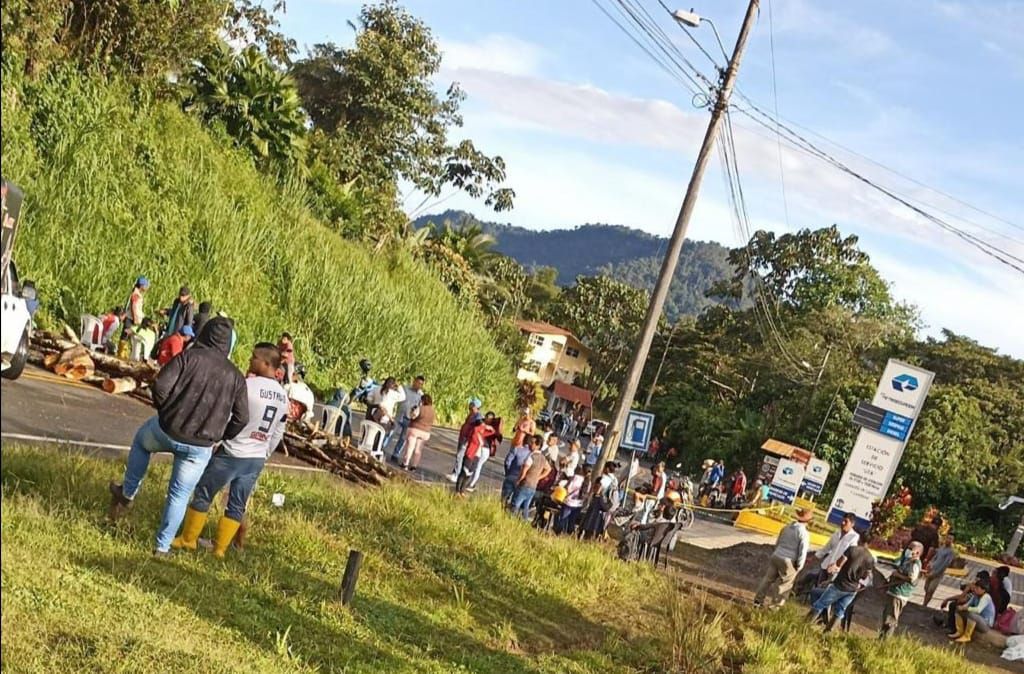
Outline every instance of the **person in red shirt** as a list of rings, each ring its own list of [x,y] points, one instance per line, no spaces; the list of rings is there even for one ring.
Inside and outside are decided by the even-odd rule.
[[[738,503],[742,504],[745,495],[747,483],[747,477],[742,467],[737,467],[732,480],[728,503],[728,507],[735,507]]]
[[[455,491],[457,495],[464,495],[467,487],[471,480],[481,456],[482,450],[489,441],[498,434],[496,418],[493,412],[487,412],[483,419],[475,423],[470,432],[463,461],[456,480]]]
[[[187,343],[191,340],[194,335],[193,329],[189,324],[181,328],[178,332],[168,337],[161,341],[158,349],[157,362],[162,366],[168,362],[183,351]]]

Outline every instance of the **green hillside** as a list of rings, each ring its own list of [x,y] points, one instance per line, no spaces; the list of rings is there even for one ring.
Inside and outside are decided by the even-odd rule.
[[[355,382],[359,357],[370,357],[379,375],[426,374],[440,412],[449,419],[461,411],[466,397],[476,393],[497,410],[511,409],[514,380],[507,360],[497,351],[476,310],[462,308],[431,271],[399,250],[374,255],[366,246],[344,240],[311,215],[302,183],[282,185],[254,169],[251,159],[170,102],[153,99],[147,88],[83,74],[70,67],[56,69],[29,83],[5,60],[2,94],[2,147],[4,176],[25,187],[26,207],[15,255],[23,277],[37,281],[45,315],[76,325],[81,312],[100,312],[125,301],[136,276],[143,274],[153,280],[146,311],[169,305],[181,284],[188,283],[197,299],[209,300],[236,319],[240,342],[234,356],[242,363],[248,346],[288,330],[297,337],[298,357],[307,363],[312,384],[323,389]]]
[[[653,288],[666,250],[667,240],[630,227],[605,224],[586,224],[569,229],[533,230],[507,224],[480,221],[465,211],[449,210],[438,214],[421,216],[414,221],[417,228],[429,223],[476,224],[497,240],[493,250],[514,259],[527,268],[552,267],[558,271],[558,283],[563,286],[571,285],[577,276],[605,275],[638,288],[649,290]],[[717,282],[731,277],[734,271],[727,258],[730,249],[714,242],[685,241],[666,304],[665,311],[671,321],[682,315],[696,316],[704,308],[717,302],[706,297],[706,292]]]

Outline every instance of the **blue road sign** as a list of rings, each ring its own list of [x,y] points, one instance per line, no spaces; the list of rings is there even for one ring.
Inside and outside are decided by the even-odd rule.
[[[646,452],[650,442],[653,430],[655,416],[653,414],[634,410],[628,414],[620,446],[625,449],[638,452]]]

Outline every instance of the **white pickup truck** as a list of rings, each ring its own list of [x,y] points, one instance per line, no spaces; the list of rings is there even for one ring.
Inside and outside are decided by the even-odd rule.
[[[33,285],[20,283],[12,257],[23,197],[20,188],[4,179],[0,179],[0,201],[2,205],[0,220],[2,227],[2,275],[0,279],[0,289],[2,296],[2,316],[0,322],[0,349],[2,353],[2,377],[15,380],[21,375],[27,360],[29,341],[32,329],[32,313],[30,305],[36,302],[36,292]]]

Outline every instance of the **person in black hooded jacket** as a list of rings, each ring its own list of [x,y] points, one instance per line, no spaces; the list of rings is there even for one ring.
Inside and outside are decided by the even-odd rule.
[[[218,317],[209,320],[192,346],[167,363],[159,372],[152,388],[152,397],[158,413],[141,426],[133,439],[122,484],[111,483],[112,502],[109,515],[112,520],[122,517],[136,495],[146,474],[152,452],[170,452],[175,456],[160,526],[157,532],[154,554],[168,555],[172,541],[182,521],[190,496],[212,455],[213,445],[221,440],[234,438],[249,422],[247,388],[242,374],[228,358],[234,326],[229,319]]]

